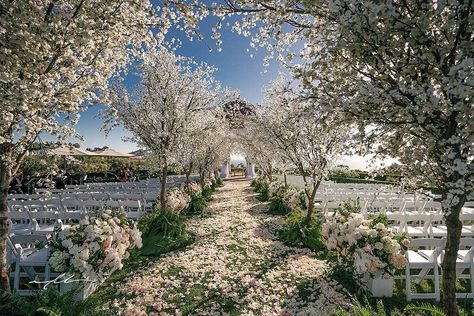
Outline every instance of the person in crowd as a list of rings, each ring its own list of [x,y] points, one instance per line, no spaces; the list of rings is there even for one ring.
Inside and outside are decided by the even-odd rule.
[[[119,176],[120,176],[121,183],[122,182],[128,182],[130,177],[130,172],[128,168],[129,167],[124,166],[121,171]]]
[[[65,172],[64,176],[64,180],[65,184],[70,185],[77,184],[75,183],[74,182],[74,170],[70,169],[69,169]]]
[[[23,193],[26,194],[32,194],[34,190],[34,178],[30,175],[23,175],[21,183],[21,188]]]
[[[21,172],[17,172],[14,176],[9,185],[9,193],[14,194],[19,194],[23,193],[22,190],[22,176]]]
[[[61,170],[58,173],[57,178],[56,176],[55,187],[57,189],[64,189],[66,188],[66,184],[67,172],[66,173]]]

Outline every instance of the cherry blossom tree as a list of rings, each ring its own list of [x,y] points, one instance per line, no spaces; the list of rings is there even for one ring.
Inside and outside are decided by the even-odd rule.
[[[158,48],[148,52],[139,68],[140,70],[141,80],[130,94],[122,85],[117,87],[114,100],[111,104],[111,112],[133,135],[132,140],[149,152],[159,171],[159,178],[161,183],[160,200],[161,209],[165,209],[165,192],[168,169],[171,164],[177,163],[183,143],[191,140],[204,112],[208,111],[212,108],[215,96],[214,92],[215,82],[213,74],[216,69],[205,64],[198,64],[187,58],[179,56],[164,48]]]
[[[262,127],[261,123],[262,117],[257,117],[255,118],[249,118],[246,124],[246,131],[240,135],[238,140],[247,158],[257,166],[262,176],[270,182],[273,182],[273,175],[276,166],[282,166],[281,160],[277,152],[267,140],[268,135],[266,129]]]
[[[94,101],[101,100],[110,78],[120,70],[125,68],[133,58],[141,54],[142,50],[157,41],[150,32],[150,25],[160,26],[154,32],[160,40],[166,28],[162,20],[149,1],[140,1],[126,0],[118,2],[102,1],[66,0],[64,1],[0,1],[0,91],[1,98],[0,121],[0,186],[2,192],[0,206],[0,268],[1,272],[0,289],[10,291],[8,269],[6,261],[7,213],[7,195],[9,182],[24,158],[30,145],[35,141],[40,133],[44,132],[60,137],[64,137],[73,133],[72,127],[79,118],[78,112]]]
[[[327,100],[336,100],[341,113],[361,125],[361,138],[369,142],[369,149],[379,154],[398,158],[410,175],[419,182],[434,184],[442,191],[442,203],[448,229],[446,251],[443,261],[443,304],[447,315],[459,315],[455,297],[456,261],[462,224],[458,218],[464,202],[473,196],[473,161],[474,125],[473,90],[473,48],[472,41],[473,1],[454,1],[450,2],[428,1],[364,1],[348,0],[282,1],[264,0],[260,1],[228,0],[203,11],[202,15],[214,14],[222,18],[232,15],[243,15],[231,26],[237,33],[251,37],[251,47],[269,50],[265,63],[274,56],[289,66],[310,91],[308,96],[322,104],[335,104]],[[215,38],[219,38],[220,22],[215,29]],[[371,133],[365,133],[366,126],[370,126]]]
[[[288,163],[299,171],[305,184],[304,192],[308,201],[308,208],[307,219],[309,220],[313,217],[315,195],[321,183],[327,176],[332,163],[344,150],[345,143],[349,138],[351,130],[349,126],[338,120],[337,115],[318,110],[321,105],[310,100],[302,100],[300,96],[302,92],[296,87],[284,82],[284,78],[280,78],[268,87],[265,93],[266,106],[261,115],[259,124],[269,144],[279,155],[281,160]]]
[[[188,183],[191,172],[196,171],[198,172],[202,181],[204,181],[204,175],[218,169],[215,163],[219,164],[221,162],[223,155],[229,155],[229,150],[228,146],[223,146],[229,138],[227,123],[222,112],[222,105],[236,98],[236,92],[228,89],[222,89],[218,82],[212,91],[214,94],[213,102],[208,111],[200,111],[194,119],[189,123],[186,134],[184,134],[179,143],[177,152],[175,154],[176,159],[175,164],[181,166],[186,176],[186,180]]]
[[[206,128],[202,129],[199,134],[200,144],[196,149],[196,154],[194,162],[195,169],[199,175],[201,184],[204,184],[205,179],[214,175],[216,175],[219,168],[223,161],[227,159],[230,155],[231,151],[234,146],[234,140],[229,131],[229,127],[222,111],[222,104],[226,103],[230,99],[234,98],[235,94],[234,92],[226,91],[226,93],[222,94],[218,104],[212,113],[212,115],[207,117]]]

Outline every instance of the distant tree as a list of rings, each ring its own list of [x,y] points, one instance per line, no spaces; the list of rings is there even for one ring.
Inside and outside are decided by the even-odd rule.
[[[202,122],[199,118],[200,113],[209,110],[213,103],[215,95],[212,91],[215,83],[213,76],[215,69],[204,64],[197,64],[190,59],[179,56],[160,47],[153,51],[149,51],[143,63],[139,68],[142,80],[136,85],[130,94],[123,86],[117,86],[115,100],[110,104],[118,119],[133,135],[132,139],[140,146],[146,149],[150,158],[159,170],[158,176],[161,182],[160,201],[162,211],[165,207],[165,200],[166,184],[169,167],[177,160],[176,156],[179,155],[179,144],[188,141],[189,130]]]

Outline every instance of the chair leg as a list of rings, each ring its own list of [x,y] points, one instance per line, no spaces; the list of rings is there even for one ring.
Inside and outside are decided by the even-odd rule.
[[[48,262],[45,267],[45,270],[44,281],[49,281],[50,279],[50,266]]]
[[[435,297],[436,301],[440,301],[440,282],[438,266],[435,262],[435,264],[433,268],[434,277],[434,281]]]
[[[406,266],[406,270],[405,275],[406,275],[405,279],[406,283],[406,293],[407,301],[410,302],[412,298],[411,297],[411,284],[410,267],[408,263]]]
[[[470,268],[470,286],[471,286],[470,290],[470,294],[471,298],[474,298],[474,262],[472,262]]]
[[[20,263],[18,259],[16,261],[14,275],[14,282],[13,291],[16,292],[19,290],[20,276]]]

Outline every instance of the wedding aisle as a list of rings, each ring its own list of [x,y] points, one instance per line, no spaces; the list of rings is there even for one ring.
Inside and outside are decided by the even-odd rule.
[[[190,220],[188,226],[197,236],[197,241],[186,249],[165,255],[143,270],[136,272],[125,281],[117,285],[117,298],[110,305],[123,315],[329,315],[339,307],[347,306],[350,302],[340,286],[325,277],[327,267],[325,263],[315,258],[314,254],[308,250],[288,247],[277,240],[277,231],[284,222],[283,217],[264,214],[265,204],[257,201],[248,181],[238,180],[230,180],[216,192],[204,216]]]

